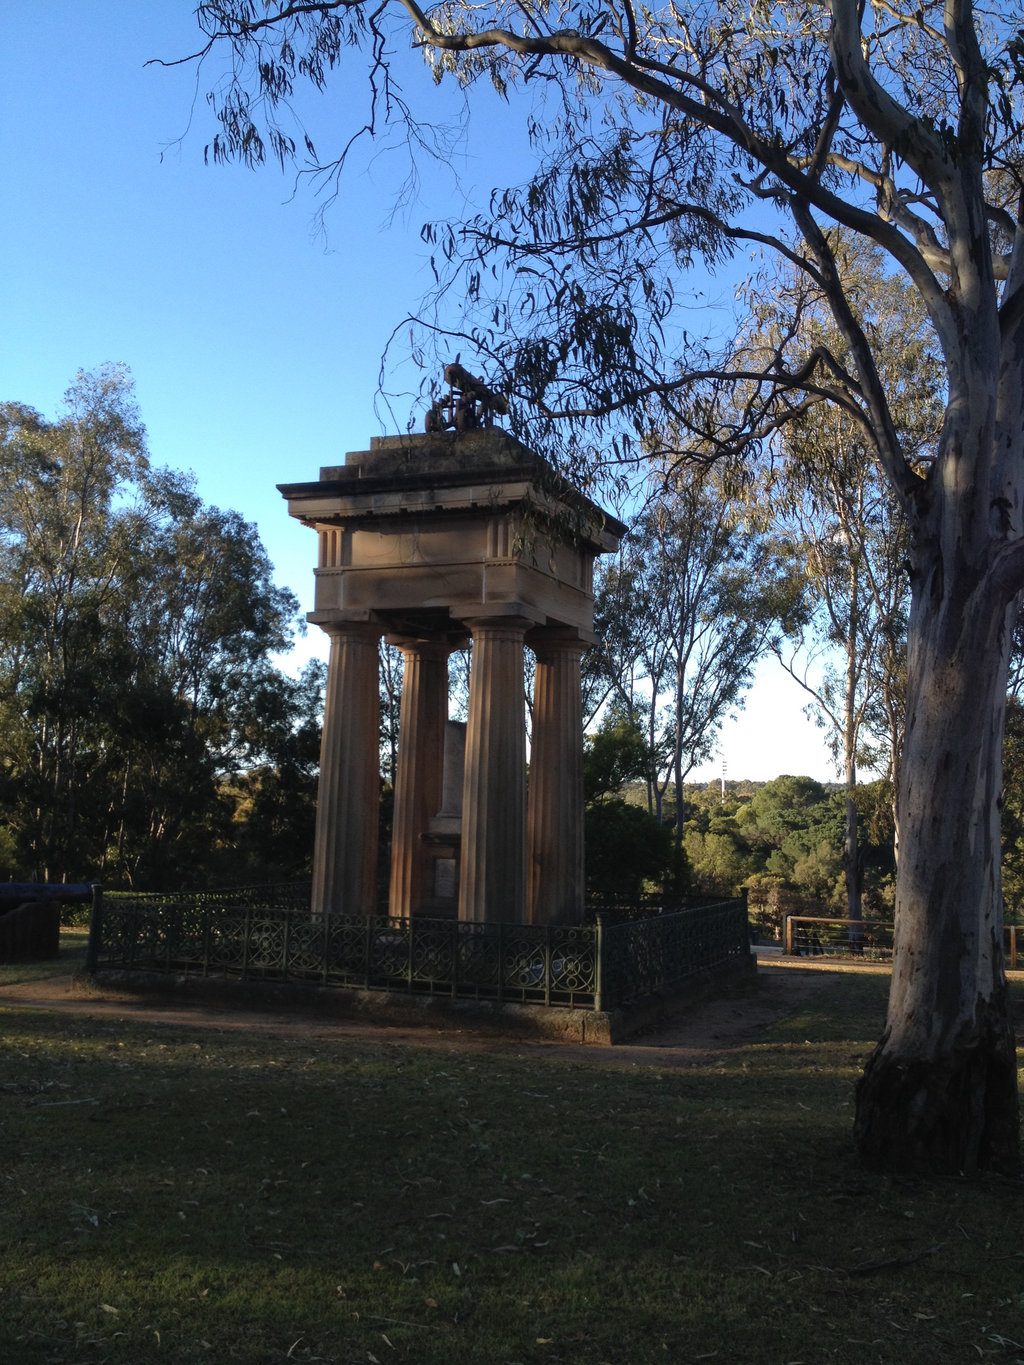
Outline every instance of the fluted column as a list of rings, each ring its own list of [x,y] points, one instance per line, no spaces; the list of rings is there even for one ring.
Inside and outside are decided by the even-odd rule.
[[[317,621],[331,638],[321,755],[313,871],[312,905],[314,913],[373,914],[376,909],[376,887],[380,785],[379,768],[379,641],[383,630],[372,622],[348,622],[327,619]]]
[[[530,923],[578,923],[582,920],[584,901],[583,779],[583,743],[580,664],[584,643],[577,632],[538,630],[528,638],[536,656],[527,830],[528,918]]]
[[[422,906],[428,851],[422,839],[432,817],[441,809],[445,734],[448,705],[448,657],[452,646],[445,641],[397,638],[392,640],[402,651],[404,661],[393,825],[389,908],[392,916],[407,917]]]
[[[459,903],[459,919],[523,923],[525,916],[525,722],[523,658],[523,641],[528,622],[519,618],[468,620],[473,639],[464,780]]]

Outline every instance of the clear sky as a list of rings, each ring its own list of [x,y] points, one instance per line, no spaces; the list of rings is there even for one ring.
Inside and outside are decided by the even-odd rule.
[[[190,0],[0,0],[0,308],[0,399],[24,402],[53,418],[76,371],[123,360],[133,372],[154,463],[194,471],[204,500],[237,510],[256,525],[282,582],[311,608],[315,536],[288,519],[277,483],[317,478],[320,465],[340,463],[346,451],[366,448],[371,436],[405,428],[410,402],[388,409],[377,397],[381,357],[390,336],[430,287],[429,250],[420,240],[420,224],[470,203],[484,204],[491,188],[521,178],[527,152],[516,113],[482,90],[468,113],[457,95],[438,92],[415,58],[399,63],[403,94],[451,126],[469,120],[447,168],[423,159],[414,198],[396,210],[410,166],[405,150],[368,147],[354,158],[318,233],[314,189],[272,166],[259,172],[205,165],[203,152],[217,128],[203,97],[218,68],[146,66],[151,58],[176,59],[199,46]],[[773,662],[763,664],[743,714],[724,726],[722,748],[730,777],[762,780],[786,772],[835,779],[819,730],[803,714],[804,696]],[[363,66],[355,53],[351,80],[336,79],[328,98],[304,101],[303,116],[325,148],[336,146],[364,115]],[[388,374],[390,391],[413,390],[421,377],[411,369]],[[325,655],[325,638],[313,629],[299,650]],[[720,759],[694,776],[709,779],[721,773]]]

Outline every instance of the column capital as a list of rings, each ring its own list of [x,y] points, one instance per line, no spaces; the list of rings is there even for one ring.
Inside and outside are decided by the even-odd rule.
[[[525,643],[538,655],[550,651],[577,651],[581,653],[596,644],[599,638],[595,632],[558,623],[554,625],[535,627],[527,633]]]
[[[452,630],[438,634],[424,632],[420,634],[407,631],[388,632],[385,637],[387,644],[399,649],[404,653],[413,652],[425,657],[446,658],[452,653],[467,646],[469,642],[468,632]]]
[[[544,613],[521,601],[470,603],[449,609],[453,619],[472,632],[489,628],[497,629],[504,625],[510,629],[526,631],[538,626],[546,619]]]
[[[346,635],[352,638],[362,636],[369,641],[378,641],[383,635],[386,628],[385,623],[374,613],[367,610],[354,610],[346,611],[326,610],[307,613],[308,623],[317,625],[330,636]]]

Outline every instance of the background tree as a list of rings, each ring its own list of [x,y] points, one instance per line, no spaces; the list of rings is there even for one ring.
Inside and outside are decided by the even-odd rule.
[[[92,376],[80,375],[65,397],[66,415],[52,428],[40,415],[17,404],[5,404],[0,419],[0,569],[3,621],[0,655],[8,753],[5,776],[9,790],[17,789],[19,816],[11,822],[39,877],[59,876],[78,855],[83,835],[79,794],[109,767],[108,749],[90,733],[87,721],[119,672],[119,656],[130,647],[119,592],[122,580],[140,573],[134,546],[148,534],[152,513],[141,496],[127,506],[115,506],[115,495],[137,483],[146,473],[145,434],[133,400],[130,379],[123,369],[110,367]]]
[[[858,838],[857,784],[860,764],[883,771],[895,791],[902,743],[906,629],[910,589],[905,567],[909,550],[903,513],[875,462],[861,430],[840,404],[815,404],[783,429],[764,477],[774,526],[789,535],[804,558],[809,608],[796,636],[793,653],[776,650],[784,666],[812,696],[814,711],[829,734],[832,751],[846,786],[846,822],[843,857],[848,917],[860,919],[864,848]],[[843,248],[841,263],[847,290],[861,308],[863,324],[880,358],[904,448],[920,463],[932,458],[942,417],[939,362],[929,351],[925,320],[914,294],[902,283],[884,275],[881,252],[854,240]],[[751,331],[771,357],[797,332],[806,350],[822,344],[846,362],[850,361],[818,289],[798,273],[784,266],[771,288],[765,280],[756,287]],[[810,683],[807,655],[823,667],[820,680]]]
[[[583,766],[584,798],[588,803],[610,794],[618,794],[628,783],[646,782],[651,764],[646,734],[643,727],[625,706],[618,702],[607,709],[598,731],[585,737]]]
[[[650,758],[645,730],[620,703],[609,708],[598,731],[586,739],[584,761],[585,827],[587,890],[592,897],[635,900],[651,889],[667,889],[677,895],[688,882],[685,857],[673,849],[669,832],[647,810],[622,798],[621,792],[632,782],[648,779]]]
[[[731,898],[739,895],[742,887],[749,885],[752,878],[766,879],[763,864],[746,839],[737,818],[743,804],[733,799],[722,801],[715,793],[710,804],[703,804],[695,808],[688,806],[688,817],[684,830],[684,848],[699,891]]]
[[[893,987],[886,1030],[858,1088],[856,1138],[869,1165],[949,1172],[1019,1165],[1017,1069],[1002,963],[998,809],[1007,672],[1016,598],[1024,583],[1024,237],[1019,206],[1024,179],[1024,32],[1011,14],[977,15],[969,0],[754,6],[723,0],[693,13],[606,3],[529,7],[513,3],[364,6],[356,0],[326,0],[317,6],[208,0],[197,11],[210,50],[224,42],[233,66],[213,97],[220,124],[213,156],[286,157],[296,144],[273,120],[305,78],[320,86],[360,42],[371,50],[374,97],[408,112],[388,81],[383,59],[402,15],[439,78],[489,79],[501,92],[532,81],[553,103],[529,124],[544,161],[528,186],[496,196],[480,220],[438,234],[442,258],[465,270],[469,316],[452,322],[494,366],[491,376],[547,423],[569,421],[578,456],[623,448],[626,435],[674,428],[731,451],[776,432],[814,401],[840,402],[860,426],[904,510],[911,539],[906,728],[898,801],[901,842]],[[737,241],[765,242],[820,286],[851,359],[791,342],[766,368],[741,351],[715,356],[673,325],[677,274],[697,252],[712,264]],[[947,405],[935,461],[923,469],[903,446],[877,352],[841,274],[834,224],[875,242],[920,295],[943,358]],[[795,232],[784,236],[756,206],[788,216]],[[737,420],[733,393],[754,379]]]
[[[781,937],[784,912],[845,916],[843,866],[846,790],[804,777],[785,775],[766,783],[729,783],[723,796],[718,782],[703,788],[688,786],[685,844],[696,884],[703,891],[732,896],[744,885],[749,893],[752,924],[772,937]],[[893,837],[887,784],[881,780],[857,786],[856,799],[862,830],[866,917],[892,920]]]
[[[794,612],[797,586],[790,554],[748,515],[749,509],[715,467],[671,467],[652,479],[654,486],[642,511],[634,519],[616,560],[604,570],[597,601],[598,644],[594,669],[631,721],[646,728],[648,807],[661,821],[666,793],[673,790],[676,845],[681,847],[684,816],[683,787],[690,770],[713,753],[722,721],[741,703],[756,662],[768,649],[773,628]]]
[[[308,881],[311,876],[326,666],[317,659],[308,663],[296,679],[276,669],[264,670],[253,686],[242,721],[245,763],[239,771],[220,779],[232,803],[232,825],[227,841],[207,856],[210,877],[224,884]]]
[[[153,886],[201,880],[213,847],[230,844],[235,812],[225,780],[281,753],[261,712],[275,690],[294,727],[310,720],[270,659],[289,644],[296,606],[291,594],[274,586],[270,564],[255,530],[235,513],[204,506],[185,477],[150,468],[130,376],[124,367],[110,366],[78,378],[67,394],[64,414],[53,423],[15,403],[0,407],[0,701],[4,724],[0,756],[0,799],[18,870],[34,878],[108,881]]]
[[[769,647],[772,630],[793,614],[795,582],[787,549],[759,529],[739,500],[731,496],[717,469],[698,466],[673,470],[664,492],[640,519],[637,551],[647,580],[647,600],[654,604],[649,654],[644,657],[651,690],[651,752],[656,752],[654,727],[662,711],[659,702],[666,695],[661,742],[667,758],[666,773],[657,786],[658,812],[669,784],[674,789],[676,842],[681,845],[684,811],[683,788],[690,770],[713,754],[722,720],[741,703],[757,661]]]
[[[380,646],[380,748],[382,781],[393,788],[397,769],[397,761],[400,727],[400,712],[403,671],[403,657],[400,649],[382,639]]]
[[[594,587],[595,591],[594,626],[597,642],[582,657],[583,727],[588,730],[608,702],[635,720],[646,714],[647,703],[641,692],[644,670],[643,660],[647,623],[652,613],[651,606],[646,600],[629,536],[620,543],[617,555],[599,557],[595,564]]]

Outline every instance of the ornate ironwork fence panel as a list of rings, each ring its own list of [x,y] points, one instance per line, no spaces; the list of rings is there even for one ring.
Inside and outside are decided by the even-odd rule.
[[[689,975],[714,968],[750,953],[745,905],[740,901],[730,901],[708,906],[692,908],[651,918],[618,923],[602,927],[602,995],[604,1008],[611,1008],[644,998],[673,985]]]
[[[239,887],[217,888],[188,893],[188,898],[201,905],[232,907],[242,905],[252,908],[292,909],[309,912],[312,883],[276,883]]]
[[[99,900],[90,934],[90,966],[165,972],[181,975],[298,982],[453,997],[596,1009],[611,1008],[663,989],[695,971],[712,967],[748,950],[746,919],[741,901],[608,925],[543,926],[338,915],[312,916],[308,909],[260,904],[266,897],[239,891],[170,896],[108,896]]]

